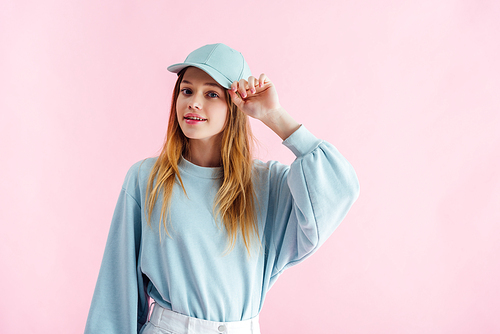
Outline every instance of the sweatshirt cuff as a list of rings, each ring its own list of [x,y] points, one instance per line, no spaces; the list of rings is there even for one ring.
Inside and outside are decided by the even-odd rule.
[[[307,154],[314,150],[322,141],[316,137],[310,132],[305,128],[302,124],[298,129],[287,138],[282,143],[291,150],[295,154],[297,158]]]

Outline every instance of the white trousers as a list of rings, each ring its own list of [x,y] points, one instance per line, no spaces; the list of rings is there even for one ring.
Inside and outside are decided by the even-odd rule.
[[[231,322],[215,322],[191,317],[165,309],[154,302],[154,307],[150,318],[141,331],[141,334],[228,334],[260,334],[260,330],[258,316],[248,320]]]

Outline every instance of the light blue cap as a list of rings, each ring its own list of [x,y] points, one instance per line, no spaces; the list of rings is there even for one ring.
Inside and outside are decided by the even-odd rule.
[[[249,67],[241,53],[221,43],[206,45],[195,50],[189,54],[183,63],[174,64],[168,67],[168,71],[176,73],[187,67],[192,66],[196,67],[204,71],[208,74],[224,88],[229,89],[232,83],[241,79],[247,80],[251,73]]]

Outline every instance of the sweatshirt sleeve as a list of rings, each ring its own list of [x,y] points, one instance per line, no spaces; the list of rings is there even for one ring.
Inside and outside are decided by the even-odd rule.
[[[135,184],[131,175],[133,174],[130,170],[120,193],[113,216],[104,254],[85,329],[85,334],[132,334],[136,334],[147,320],[148,308],[142,273],[140,269],[139,260],[141,233],[141,209],[139,203],[127,190],[127,184]]]
[[[283,142],[297,157],[290,167],[281,165],[271,170],[272,187],[269,205],[273,208],[273,224],[270,243],[275,254],[273,268],[271,276],[275,278],[288,267],[300,262],[317,250],[333,232],[344,218],[359,194],[359,184],[353,168],[334,146],[317,138],[302,126]]]

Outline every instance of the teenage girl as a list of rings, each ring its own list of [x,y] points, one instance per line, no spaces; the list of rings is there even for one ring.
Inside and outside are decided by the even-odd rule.
[[[334,146],[317,138],[295,120],[281,107],[275,87],[266,75],[252,76],[242,54],[223,44],[205,45],[192,52],[183,63],[172,65],[167,69],[179,75],[174,89],[165,145],[159,157],[146,159],[133,165],[126,176],[115,211],[85,330],[87,334],[120,333],[235,334],[260,333],[258,318],[266,293],[285,269],[300,262],[317,250],[341,222],[358,195],[359,187],[356,175],[352,167]],[[259,119],[283,139],[283,143],[297,156],[290,167],[271,160],[266,163],[252,159],[250,129],[247,116]]]

